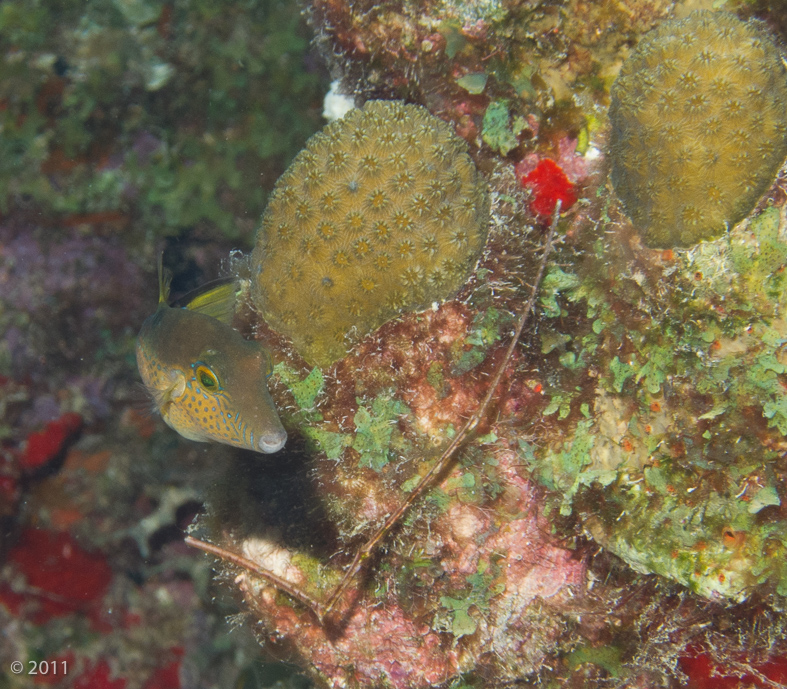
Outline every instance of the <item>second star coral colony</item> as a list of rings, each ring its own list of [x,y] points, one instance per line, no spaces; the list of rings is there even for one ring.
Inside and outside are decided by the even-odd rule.
[[[0,559],[0,664],[23,661],[26,673],[0,680],[0,687],[343,687],[787,687],[787,361],[784,356],[787,247],[787,191],[778,168],[786,154],[751,146],[746,117],[721,118],[732,131],[694,131],[718,111],[751,113],[764,78],[774,99],[787,87],[781,68],[763,66],[786,40],[787,20],[778,2],[629,0],[618,2],[308,2],[305,21],[290,3],[94,3],[51,10],[11,0],[2,7],[0,109],[3,195],[0,223]],[[392,321],[358,327],[350,317],[323,356],[308,331],[283,334],[255,312],[247,287],[260,256],[227,259],[233,246],[250,250],[268,192],[301,148],[300,164],[286,171],[287,185],[311,184],[305,156],[322,142],[332,165],[353,153],[338,135],[305,142],[318,127],[330,73],[334,81],[325,111],[382,100],[422,106],[426,124],[409,133],[401,105],[396,136],[415,145],[438,117],[467,169],[462,174],[489,186],[473,192],[490,218],[464,278],[425,310],[421,298],[397,300]],[[269,388],[289,437],[284,450],[268,456],[182,439],[152,415],[136,383],[132,357],[136,330],[157,302],[154,269],[161,245],[180,295],[224,271],[238,278],[242,293],[234,325],[272,352]],[[260,567],[324,602],[368,536],[401,505],[482,402],[500,366],[503,379],[489,408],[452,463],[379,545],[327,621],[254,573]],[[691,172],[718,190],[737,225],[692,228],[690,185],[670,197],[683,224],[673,243],[647,199]],[[400,218],[432,213],[405,196],[390,234],[378,231],[367,244],[349,217],[336,225],[346,245],[322,253],[361,265],[364,255],[393,256],[413,232],[412,252],[431,246]],[[557,204],[558,236],[531,320],[509,361],[504,354],[528,296]],[[186,530],[253,563],[252,570],[184,547]],[[763,112],[776,147],[787,144],[782,102]],[[278,269],[292,272],[315,247],[290,240]],[[710,38],[694,49],[673,35],[698,22]],[[636,46],[653,29],[642,50],[658,50],[671,73],[657,73]],[[279,201],[277,223],[299,224],[305,210]],[[655,121],[630,113],[628,90],[659,113]],[[401,250],[402,291],[433,288],[415,283]],[[393,152],[387,164],[405,188],[411,176]],[[743,190],[715,175],[731,166],[740,171]],[[339,197],[362,187],[349,180]],[[30,660],[48,670],[32,677]],[[368,200],[356,216],[375,212]]]

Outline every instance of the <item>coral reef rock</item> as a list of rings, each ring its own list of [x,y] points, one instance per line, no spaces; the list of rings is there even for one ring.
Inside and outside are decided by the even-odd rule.
[[[468,154],[464,143],[446,124],[421,107],[397,102],[373,101],[330,124],[313,137],[278,182],[264,216],[252,260],[257,272],[253,295],[256,306],[271,326],[290,337],[305,360],[325,366],[347,354],[347,334],[364,335],[402,312],[421,309],[452,297],[466,280],[485,244],[489,211],[487,188]]]
[[[666,21],[644,38],[624,64],[610,94],[612,182],[629,215],[649,245],[658,247],[687,246],[718,236],[748,214],[769,186],[787,154],[787,73],[775,44],[757,23],[745,23],[728,13],[698,11],[679,21]]]
[[[784,208],[770,206],[717,240],[702,242],[688,251],[634,251],[616,236],[600,251],[560,274],[554,267],[545,279],[546,288],[559,283],[564,313],[580,313],[586,322],[574,322],[570,335],[571,348],[561,358],[566,371],[553,389],[566,391],[568,381],[581,381],[572,405],[586,397],[588,416],[573,416],[569,401],[565,412],[567,424],[538,445],[525,438],[525,457],[541,483],[552,491],[561,513],[579,515],[592,539],[627,562],[634,570],[671,579],[707,599],[737,603],[767,595],[775,609],[784,610],[787,593],[787,503],[783,479],[786,470],[787,392],[784,388],[787,285],[787,216]],[[559,342],[561,310],[548,313],[558,331],[542,336],[542,349]],[[545,415],[565,404],[565,392],[559,392]],[[595,374],[574,378],[583,368]]]

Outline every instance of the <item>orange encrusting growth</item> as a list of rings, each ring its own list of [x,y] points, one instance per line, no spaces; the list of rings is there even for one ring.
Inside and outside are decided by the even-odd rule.
[[[278,182],[265,213],[251,262],[256,271],[253,292],[254,303],[271,327],[291,338],[301,355],[311,363],[326,366],[347,354],[349,338],[363,336],[402,312],[417,310],[452,297],[467,279],[485,245],[489,212],[487,188],[468,154],[465,143],[446,124],[421,107],[394,101],[372,101],[326,127],[312,138]]]

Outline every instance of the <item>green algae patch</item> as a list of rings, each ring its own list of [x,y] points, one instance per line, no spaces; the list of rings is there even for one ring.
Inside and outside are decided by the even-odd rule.
[[[462,33],[462,26],[460,22],[454,21],[444,21],[438,28],[439,33],[445,38],[445,52],[448,58],[453,59],[467,44],[467,39]]]
[[[596,439],[591,431],[592,423],[589,419],[578,422],[573,438],[566,440],[558,451],[548,453],[541,458],[537,458],[531,445],[520,439],[519,448],[522,457],[533,469],[540,482],[562,497],[559,504],[559,514],[566,516],[571,514],[574,497],[580,489],[597,483],[605,487],[617,479],[616,471],[592,466],[593,460],[591,452]]]
[[[559,266],[552,265],[548,270],[543,280],[539,294],[539,302],[545,316],[555,318],[561,315],[563,311],[557,300],[561,294],[569,293],[578,287],[580,283],[578,276],[572,273],[563,271]]]
[[[636,357],[632,357],[633,360],[622,362],[616,355],[609,364],[609,369],[612,376],[612,389],[616,392],[621,392],[627,379],[635,375],[636,371]]]
[[[319,395],[323,392],[324,380],[321,370],[316,367],[303,379],[292,369],[281,362],[274,367],[274,374],[278,375],[284,384],[288,387],[294,398],[297,406],[302,410],[312,410]]]
[[[501,339],[501,329],[513,320],[511,314],[492,307],[476,315],[474,319],[466,340],[470,345],[490,347]]]
[[[369,403],[357,398],[359,407],[353,418],[355,433],[344,433],[334,430],[335,426],[324,423],[322,415],[314,409],[324,387],[324,378],[320,368],[314,367],[306,377],[281,362],[274,367],[274,372],[288,388],[294,399],[298,409],[293,419],[300,431],[312,444],[312,448],[324,452],[327,459],[337,460],[342,457],[346,448],[351,447],[360,455],[358,465],[380,471],[389,463],[396,440],[394,436],[395,425],[399,417],[410,412],[408,406],[388,394],[380,394]]]
[[[769,485],[761,488],[754,493],[750,499],[748,506],[748,512],[751,514],[756,514],[766,507],[781,505],[781,500],[774,486]]]
[[[544,409],[542,413],[545,416],[557,415],[558,420],[562,420],[568,417],[572,409],[571,405],[576,396],[576,391],[562,391],[554,390],[550,392],[550,402]]]
[[[409,408],[402,402],[388,395],[378,395],[369,406],[364,406],[362,400],[358,399],[359,408],[354,417],[356,432],[352,446],[360,455],[359,466],[371,468],[379,472],[387,465],[391,458],[393,446],[392,439],[396,422],[401,415],[409,413]]]
[[[784,594],[787,575],[784,553],[787,525],[781,514],[786,497],[780,477],[787,468],[782,448],[787,440],[787,277],[787,226],[783,209],[769,207],[731,231],[726,237],[671,254],[628,247],[613,239],[586,238],[592,247],[578,264],[558,260],[546,275],[540,298],[544,323],[539,334],[542,356],[554,363],[546,377],[548,402],[540,414],[559,429],[547,441],[519,437],[519,455],[534,477],[551,492],[551,509],[562,516],[575,515],[598,542],[641,573],[654,573],[680,583],[705,597],[744,601],[758,586]]]
[[[274,366],[273,372],[289,390],[298,409],[291,416],[291,420],[308,441],[311,451],[322,451],[328,459],[337,460],[342,456],[346,448],[353,444],[353,436],[347,433],[343,433],[324,427],[322,415],[316,410],[317,401],[324,391],[324,378],[320,369],[315,367],[305,376],[283,363],[279,363]]]
[[[484,91],[488,77],[486,73],[482,72],[475,72],[473,73],[469,73],[456,79],[457,84],[463,88],[471,94],[477,95]]]
[[[450,612],[450,623],[447,627],[455,637],[455,643],[461,637],[473,634],[478,629],[478,623],[470,613],[473,608],[482,614],[488,613],[491,599],[504,591],[506,586],[502,582],[495,584],[494,582],[499,572],[498,567],[482,559],[478,565],[477,572],[465,578],[470,587],[465,597],[459,598],[444,596],[440,598],[441,605]]]
[[[645,484],[627,484],[626,500],[617,502],[622,510],[618,519],[605,521],[593,516],[586,522],[594,538],[621,557],[636,570],[645,573],[656,573],[679,582],[699,594],[711,598],[719,596],[737,601],[746,600],[753,587],[770,581],[780,587],[785,578],[784,562],[772,557],[773,546],[783,549],[787,531],[784,526],[761,528],[744,497],[712,492],[695,498],[689,479],[682,480],[670,469],[660,474],[649,473]],[[766,498],[774,488],[767,487]]]
[[[343,455],[345,448],[351,446],[353,441],[351,435],[326,430],[308,426],[301,429],[305,436],[315,442],[318,448],[323,451],[328,459],[337,460]]]
[[[523,117],[517,117],[511,122],[508,101],[501,100],[490,103],[485,113],[482,126],[482,137],[484,142],[494,150],[505,156],[520,144],[517,137],[526,127]]]
[[[464,636],[473,634],[477,629],[477,622],[469,613],[470,608],[473,604],[472,600],[468,599],[459,599],[444,596],[440,598],[440,604],[451,612],[451,631],[455,638],[455,641]]]
[[[619,677],[623,674],[622,655],[622,649],[615,646],[608,646],[594,647],[587,645],[583,645],[573,650],[566,658],[569,668],[573,671],[583,664],[590,663],[602,668],[613,678]]]
[[[439,400],[445,397],[450,393],[450,386],[446,380],[443,370],[443,362],[435,361],[431,363],[426,376],[427,381],[434,389]]]
[[[454,343],[451,370],[451,376],[460,376],[475,368],[485,361],[489,348],[501,340],[503,330],[513,319],[510,313],[492,307],[477,314],[474,318],[466,337]],[[469,350],[465,345],[470,345]]]
[[[756,282],[762,283],[762,277],[766,280],[772,277],[774,272],[787,263],[787,246],[780,235],[780,210],[774,207],[769,207],[751,221],[749,228],[756,241],[756,247],[749,242],[739,240],[732,243],[730,249],[730,257],[734,268],[741,276],[750,276],[753,272]]]

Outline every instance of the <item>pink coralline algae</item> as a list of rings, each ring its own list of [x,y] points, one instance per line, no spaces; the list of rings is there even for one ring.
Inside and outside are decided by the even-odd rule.
[[[518,499],[516,506],[520,507],[525,517],[513,520],[502,528],[485,546],[491,552],[508,552],[506,576],[507,587],[514,591],[525,600],[531,600],[535,597],[550,598],[559,594],[568,587],[578,587],[583,583],[585,575],[585,564],[575,552],[550,541],[545,535],[551,529],[548,519],[539,517],[536,511],[538,504],[537,496],[531,483],[520,476],[518,470],[519,461],[514,451],[497,454],[500,472],[512,489],[516,491]]]
[[[529,386],[532,375],[524,355],[517,353],[500,386],[499,413],[478,430],[485,438],[467,448],[467,454],[417,508],[368,574],[370,580],[349,592],[325,627],[308,611],[246,571],[235,579],[254,618],[322,683],[330,687],[387,685],[401,689],[418,689],[440,685],[472,670],[510,681],[536,671],[566,629],[562,616],[584,588],[587,565],[583,549],[574,550],[555,536],[544,512],[544,494],[527,476],[511,429],[545,404],[544,397]],[[225,545],[324,601],[358,539],[393,512],[430,465],[452,428],[458,430],[486,392],[491,371],[500,364],[506,341],[501,335],[511,317],[494,308],[480,314],[461,302],[449,302],[433,310],[408,316],[379,328],[327,374],[315,426],[305,428],[331,456],[318,452],[311,463],[311,475],[340,533],[340,552],[327,565],[277,543],[262,546],[254,536],[224,541]],[[280,408],[293,410],[290,393],[278,383],[272,386]],[[231,520],[222,526],[225,535],[233,529]]]
[[[397,604],[376,607],[358,606],[344,625],[338,638],[306,615],[296,612],[288,603],[278,604],[276,595],[268,589],[260,591],[253,586],[245,575],[241,575],[240,586],[250,604],[259,614],[261,619],[275,624],[277,635],[283,638],[301,654],[308,657],[315,670],[329,686],[336,688],[355,685],[372,686],[381,680],[398,689],[409,689],[439,685],[458,673],[459,655],[456,650],[446,649],[441,638],[426,625],[416,625]]]
[[[374,686],[381,681],[397,689],[416,689],[439,685],[470,669],[491,666],[513,678],[531,663],[535,667],[542,661],[546,641],[554,642],[561,629],[552,616],[542,613],[542,605],[559,610],[584,583],[586,566],[582,556],[562,546],[549,535],[549,523],[540,514],[540,502],[533,486],[517,474],[515,452],[497,453],[500,473],[510,478],[506,492],[507,510],[521,515],[502,525],[495,524],[487,512],[475,506],[458,503],[430,525],[436,537],[419,546],[433,555],[445,580],[430,584],[444,591],[456,590],[464,593],[441,598],[444,629],[434,623],[433,613],[424,615],[422,608],[430,597],[430,591],[414,589],[410,595],[424,599],[420,605],[396,592],[393,580],[378,585],[374,601],[357,592],[338,628],[321,626],[309,612],[294,608],[291,602],[247,573],[241,574],[236,582],[254,613],[284,646],[307,660],[319,678],[331,687]],[[290,562],[279,572],[295,583],[303,583],[307,576]],[[262,557],[258,564],[275,570],[271,560]],[[458,643],[467,634],[468,643]],[[278,552],[279,558],[291,555]]]

